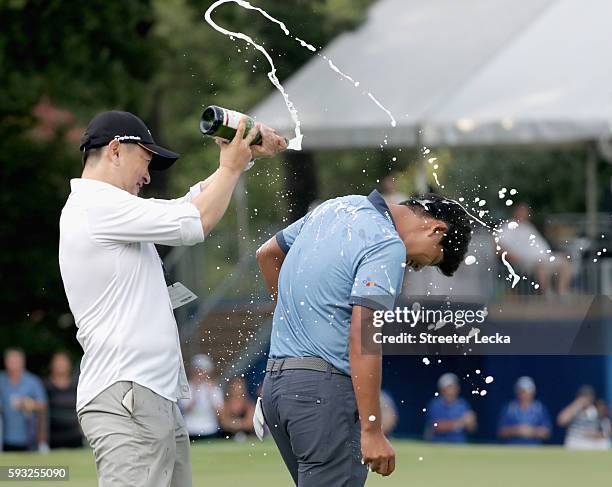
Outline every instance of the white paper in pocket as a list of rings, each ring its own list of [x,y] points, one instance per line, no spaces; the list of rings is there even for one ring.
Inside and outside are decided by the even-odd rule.
[[[258,396],[255,411],[253,417],[253,422],[255,433],[257,437],[260,441],[263,441],[264,435],[264,426],[265,422],[262,407],[262,398]]]
[[[123,398],[121,402],[121,403],[130,414],[133,415],[134,407],[134,405],[133,388],[130,388],[126,393]]]

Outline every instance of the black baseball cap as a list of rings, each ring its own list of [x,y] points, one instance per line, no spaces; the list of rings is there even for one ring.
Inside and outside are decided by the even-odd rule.
[[[96,115],[90,122],[82,138],[80,148],[81,152],[107,145],[111,140],[116,139],[123,143],[136,143],[152,153],[152,158],[149,167],[154,170],[164,170],[169,168],[181,155],[171,151],[156,144],[149,130],[142,120],[132,113],[121,111],[107,111]]]

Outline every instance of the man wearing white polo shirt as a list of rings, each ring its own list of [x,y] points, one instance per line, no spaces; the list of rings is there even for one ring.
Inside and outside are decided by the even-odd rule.
[[[100,486],[192,486],[188,435],[176,401],[189,396],[176,323],[160,259],[153,244],[176,246],[198,244],[223,216],[240,175],[253,156],[270,156],[285,148],[284,140],[266,127],[258,125],[245,136],[245,119],[241,120],[234,141],[220,142],[219,168],[206,180],[193,186],[184,197],[173,200],[142,199],[138,197],[139,190],[150,181],[149,170],[165,170],[176,161],[179,155],[157,145],[143,121],[128,112],[111,111],[99,114],[89,124],[81,144],[84,165],[82,177],[71,181],[71,192],[60,218],[59,264],[67,297],[78,328],[77,338],[84,351],[77,393],[77,408],[80,424],[93,449]],[[264,137],[262,147],[249,146],[259,129]]]

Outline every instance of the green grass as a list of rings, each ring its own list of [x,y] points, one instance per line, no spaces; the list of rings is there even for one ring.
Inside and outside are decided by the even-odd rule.
[[[573,487],[585,485],[598,486],[610,485],[612,474],[612,452],[570,452],[558,447],[516,448],[497,446],[442,446],[416,442],[393,441],[397,457],[396,473],[386,479],[370,473],[367,486],[404,487],[468,487]],[[196,444],[192,446],[192,458],[194,486],[251,487],[288,487],[293,484],[272,441],[261,444],[257,441],[240,444],[229,441],[220,440],[207,444]],[[71,485],[81,487],[97,486],[93,458],[90,450],[84,449],[79,451],[59,450],[45,456],[7,453],[0,455],[0,465],[46,465],[69,466],[71,479],[67,482],[52,482],[52,486]],[[20,487],[39,487],[47,484],[43,482],[17,482]],[[10,485],[1,481],[0,485]]]

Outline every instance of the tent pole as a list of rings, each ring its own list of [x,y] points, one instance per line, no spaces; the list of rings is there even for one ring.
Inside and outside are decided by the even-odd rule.
[[[595,145],[590,142],[587,146],[586,175],[586,184],[585,191],[587,219],[587,237],[594,243],[597,233],[597,157]]]
[[[313,151],[287,151],[284,158],[286,162],[284,163],[285,177],[285,186],[287,193],[288,212],[289,222],[295,221],[303,216],[308,212],[310,204],[317,199],[318,195],[317,169]]]

